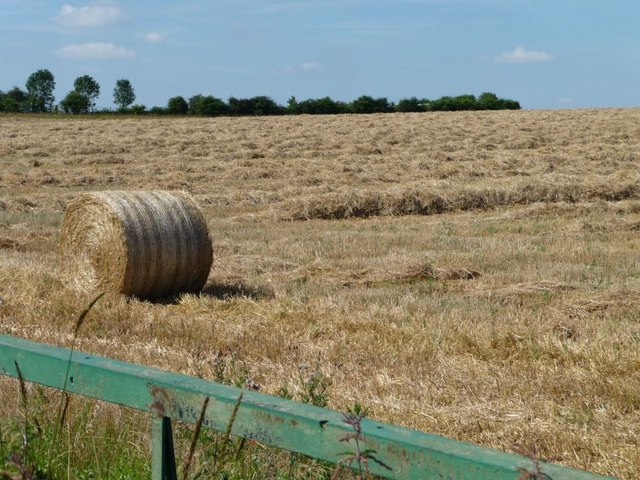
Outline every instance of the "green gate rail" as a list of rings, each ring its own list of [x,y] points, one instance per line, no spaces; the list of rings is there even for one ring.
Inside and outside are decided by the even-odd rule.
[[[0,374],[18,378],[17,364],[24,380],[147,412],[153,416],[152,437],[152,479],[175,479],[176,475],[171,423],[172,419],[194,424],[198,422],[204,401],[210,399],[201,426],[225,432],[235,409],[236,414],[231,433],[269,445],[337,464],[345,461],[345,450],[352,447],[339,440],[353,431],[342,413],[268,395],[227,386],[187,376],[52,346],[15,337],[0,335]],[[516,480],[520,478],[540,478],[523,472],[532,472],[533,463],[531,459],[363,418],[360,431],[364,437],[362,449],[376,452],[375,457],[382,463],[368,462],[369,472],[383,477],[400,479],[467,480]],[[607,478],[598,475],[540,461],[540,471],[546,480],[593,480]]]

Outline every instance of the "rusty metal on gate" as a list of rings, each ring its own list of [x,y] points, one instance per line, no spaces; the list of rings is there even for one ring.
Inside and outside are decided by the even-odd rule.
[[[18,378],[17,364],[24,380],[147,412],[152,416],[152,478],[159,479],[177,479],[171,420],[196,424],[201,414],[203,402],[209,397],[209,406],[205,412],[201,427],[224,432],[233,414],[232,434],[265,444],[337,464],[344,462],[347,445],[340,440],[353,431],[339,412],[251,391],[243,390],[187,376],[52,346],[15,337],[0,335],[0,373]],[[378,462],[368,462],[369,472],[383,477],[401,479],[478,480],[516,480],[520,478],[537,478],[532,459],[363,418],[360,429],[364,439],[362,448],[374,453]],[[607,478],[595,474],[539,461],[539,471],[547,480],[594,480]]]

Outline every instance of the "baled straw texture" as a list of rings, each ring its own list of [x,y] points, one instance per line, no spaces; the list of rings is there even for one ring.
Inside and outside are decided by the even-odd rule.
[[[86,286],[146,299],[160,298],[184,292],[198,293],[205,284],[212,264],[212,244],[204,217],[192,198],[188,194],[159,191],[106,191],[83,194],[73,200],[67,207],[62,227],[60,244],[63,257],[71,261]]]

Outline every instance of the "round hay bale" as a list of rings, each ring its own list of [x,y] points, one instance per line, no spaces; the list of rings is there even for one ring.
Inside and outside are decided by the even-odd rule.
[[[77,197],[68,205],[62,225],[60,246],[63,257],[70,261],[81,281],[91,288],[98,288],[144,299],[160,298],[184,292],[198,293],[205,284],[212,264],[212,244],[204,217],[192,198],[187,193],[159,191],[105,191],[83,194]]]

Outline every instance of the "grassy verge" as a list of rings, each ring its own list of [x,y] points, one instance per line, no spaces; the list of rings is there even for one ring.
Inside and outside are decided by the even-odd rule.
[[[63,424],[59,423],[59,405],[61,392],[33,385],[25,387],[26,396],[22,397],[18,381],[8,382],[3,380],[3,384],[24,400],[21,409],[21,417],[4,417],[0,422],[0,478],[15,479],[145,479],[150,477],[150,416],[145,414],[121,407],[75,396],[70,397]],[[194,426],[174,421],[174,438],[180,478],[261,479],[311,479],[352,478],[351,474],[336,472],[335,466],[299,455],[268,447],[257,442],[231,436],[226,432],[203,430],[195,436]]]

